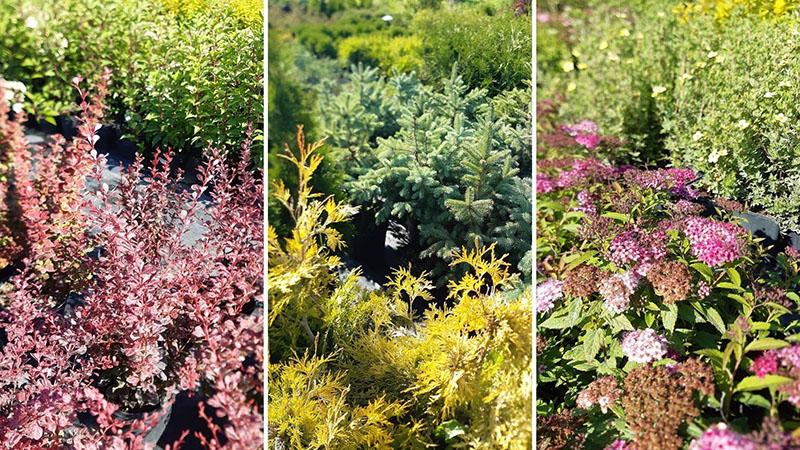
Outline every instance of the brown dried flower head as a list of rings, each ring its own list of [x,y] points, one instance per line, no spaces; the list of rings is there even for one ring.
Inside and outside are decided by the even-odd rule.
[[[579,407],[583,409],[588,409],[597,404],[603,413],[608,412],[609,407],[615,405],[619,399],[621,394],[621,390],[615,377],[611,376],[605,376],[594,381],[578,394],[576,402]]]
[[[582,265],[567,273],[562,290],[569,295],[575,297],[587,297],[597,292],[598,287],[602,278],[602,271],[594,266]]]
[[[707,365],[696,359],[690,359],[671,368],[646,365],[633,369],[624,380],[624,394],[621,400],[628,426],[632,433],[634,446],[638,450],[676,450],[682,448],[683,439],[678,432],[680,426],[698,416],[699,412],[695,402],[695,393],[709,394],[713,388],[711,371]]]
[[[661,261],[653,265],[647,273],[647,277],[650,281],[657,294],[661,295],[666,303],[673,303],[687,299],[691,292],[692,288],[692,278],[688,269],[683,263],[676,261]]]
[[[571,409],[566,409],[559,413],[544,417],[539,417],[537,421],[537,450],[565,450],[582,448],[585,437],[585,433],[578,432],[586,421],[586,416],[574,416]]]

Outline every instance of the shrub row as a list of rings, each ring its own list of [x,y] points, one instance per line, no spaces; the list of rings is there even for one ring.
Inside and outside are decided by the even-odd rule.
[[[38,118],[52,118],[57,115],[74,113],[76,109],[74,94],[65,87],[75,75],[91,76],[106,67],[112,68],[117,75],[109,100],[112,116],[134,134],[143,136],[148,144],[168,146],[178,151],[204,148],[209,145],[231,150],[243,139],[250,123],[259,131],[263,122],[263,36],[260,7],[256,3],[241,1],[231,3],[208,0],[191,4],[157,0],[68,1],[16,0],[0,5],[0,74],[7,79],[20,80],[28,85],[28,110]],[[261,139],[257,136],[254,152],[261,154]]]
[[[567,9],[563,15],[548,15],[540,26],[567,35],[570,54],[566,55],[560,44],[548,48],[550,59],[561,58],[560,64],[551,63],[540,73],[539,96],[544,98],[563,93],[564,101],[559,110],[566,121],[586,117],[595,118],[603,132],[619,136],[627,143],[616,159],[621,162],[686,164],[703,174],[703,185],[719,195],[733,197],[779,218],[785,228],[800,230],[800,179],[796,170],[800,147],[797,128],[798,66],[795,11],[789,2],[785,9],[765,11],[760,2],[724,2],[726,7],[696,8],[687,16],[683,10],[673,11],[670,3],[602,2],[583,10]]]

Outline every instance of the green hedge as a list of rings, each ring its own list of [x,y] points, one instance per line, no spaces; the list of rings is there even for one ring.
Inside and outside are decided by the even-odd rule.
[[[115,117],[126,121],[131,132],[145,137],[149,144],[169,146],[177,150],[200,149],[210,145],[233,149],[239,145],[250,121],[259,133],[263,123],[263,33],[260,21],[253,19],[255,12],[241,9],[248,2],[229,4],[208,2],[203,9],[190,14],[173,13],[159,0],[13,0],[0,5],[0,72],[7,79],[19,80],[28,85],[28,109],[37,116],[46,118],[75,111],[74,95],[68,81],[78,73],[91,80],[107,66],[113,70],[111,107]]]
[[[731,10],[722,23],[712,14],[695,14],[688,21],[672,10],[672,2],[595,2],[586,10],[566,10],[570,25],[567,32],[571,53],[558,64],[551,64],[540,71],[539,98],[554,98],[556,92],[567,92],[559,110],[563,120],[572,121],[587,118],[597,121],[603,134],[620,135],[626,142],[624,153],[616,156],[622,162],[687,165],[704,174],[702,186],[717,194],[745,201],[750,207],[778,217],[785,228],[800,231],[800,111],[797,106],[800,99],[800,45],[796,39],[798,22],[793,15],[765,19],[743,8]],[[563,55],[558,48],[548,48],[547,55]],[[552,28],[560,26],[550,23],[543,26]]]
[[[531,78],[532,25],[530,15],[515,16],[509,4],[506,9],[497,11],[493,8],[459,7],[447,10],[424,10],[417,14],[411,24],[411,29],[423,42],[423,53],[427,74],[426,78],[438,80],[448,77],[454,62],[458,62],[460,72],[467,83],[473,88],[487,88],[491,94],[524,86]]]

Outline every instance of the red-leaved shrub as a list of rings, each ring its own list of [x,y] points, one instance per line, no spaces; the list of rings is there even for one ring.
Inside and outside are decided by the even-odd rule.
[[[106,73],[92,96],[80,87],[80,77],[73,81],[83,100],[77,137],[70,141],[56,136],[46,147],[31,151],[22,131],[23,114],[8,120],[8,107],[0,105],[0,162],[9,160],[8,169],[0,165],[0,231],[8,229],[11,245],[0,253],[20,267],[0,297],[0,446],[7,448],[146,448],[145,435],[180,390],[201,395],[200,413],[207,423],[207,430],[185,430],[208,448],[252,449],[262,447],[263,347],[261,310],[263,281],[263,195],[259,172],[248,168],[250,141],[243,143],[239,163],[229,164],[220,152],[211,150],[193,185],[184,184],[182,172],[171,169],[172,152],[157,152],[147,165],[140,155],[122,174],[117,186],[111,187],[102,178],[107,159],[94,150],[110,74]],[[152,412],[127,421],[121,413]],[[183,439],[169,447],[178,448]]]

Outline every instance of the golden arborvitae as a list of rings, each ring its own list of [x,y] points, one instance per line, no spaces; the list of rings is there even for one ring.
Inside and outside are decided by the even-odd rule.
[[[333,254],[343,242],[332,225],[347,220],[353,209],[312,192],[309,180],[322,159],[315,153],[320,144],[306,145],[300,130],[297,155],[287,151],[284,157],[298,167],[298,190],[293,194],[278,182],[273,194],[289,212],[295,225],[288,238],[280,242],[273,231],[269,230],[270,374],[269,404],[270,442],[289,448],[328,449],[393,448],[422,449],[444,444],[476,449],[523,449],[531,446],[532,340],[532,302],[530,290],[520,291],[516,277],[510,275],[505,256],[497,257],[493,246],[459,250],[451,265],[468,265],[468,272],[449,284],[451,305],[443,309],[429,306],[422,315],[415,313],[415,300],[432,301],[433,283],[426,272],[414,276],[412,267],[397,269],[384,289],[368,292],[358,285],[358,271],[339,278],[339,260]],[[305,333],[305,348],[296,346]],[[285,357],[294,353],[306,356]]]
[[[297,139],[298,153],[294,153],[286,146],[285,153],[280,156],[292,163],[298,169],[298,190],[294,194],[280,182],[273,183],[273,195],[287,210],[295,225],[290,236],[280,242],[274,229],[268,226],[268,246],[269,326],[288,336],[292,348],[296,349],[301,340],[300,329],[305,335],[307,347],[313,346],[317,336],[308,321],[322,320],[328,300],[336,281],[340,259],[332,253],[343,246],[342,235],[332,226],[347,220],[357,210],[346,204],[337,202],[331,197],[322,198],[311,189],[311,177],[322,161],[322,156],[316,153],[323,143],[306,144],[302,127],[298,127]]]
[[[427,398],[427,414],[446,420],[462,420],[470,432],[465,436],[470,448],[529,448],[531,440],[531,416],[532,360],[531,356],[532,334],[531,292],[527,289],[515,297],[502,290],[511,287],[506,264],[502,257],[497,259],[492,246],[468,251],[462,248],[452,265],[467,263],[472,270],[458,281],[450,283],[450,297],[459,300],[449,311],[429,310],[426,314],[422,339],[419,343],[421,360],[416,370],[416,381],[406,390],[419,398]]]

